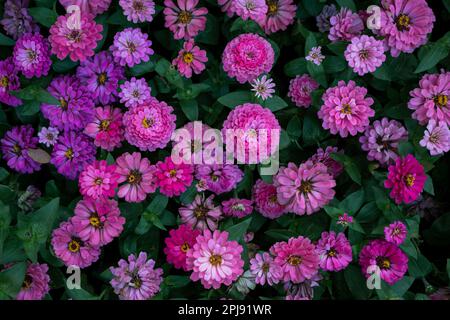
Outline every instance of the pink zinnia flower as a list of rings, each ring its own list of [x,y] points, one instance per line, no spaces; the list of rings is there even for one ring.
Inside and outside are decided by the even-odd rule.
[[[320,163],[324,164],[327,168],[328,173],[332,175],[335,178],[339,176],[343,171],[344,167],[341,163],[331,158],[331,154],[336,153],[343,153],[343,151],[339,151],[337,147],[328,146],[325,150],[321,148],[318,148],[315,154],[308,159],[314,163]]]
[[[179,208],[179,212],[181,217],[181,221],[186,224],[190,226],[194,229],[203,231],[206,229],[213,231],[217,229],[219,221],[222,217],[222,212],[220,206],[215,206],[213,202],[214,195],[210,195],[207,199],[204,194],[197,194],[193,202],[186,206]]]
[[[294,0],[266,0],[266,2],[268,9],[266,13],[262,18],[257,21],[267,35],[281,30],[286,30],[288,26],[294,23],[297,7],[294,3]]]
[[[324,103],[318,113],[318,117],[323,120],[322,127],[325,129],[329,129],[332,134],[338,134],[343,138],[347,137],[349,133],[353,136],[359,132],[363,132],[369,124],[369,118],[375,116],[375,112],[370,106],[375,102],[371,97],[366,97],[367,89],[363,87],[356,86],[355,82],[350,80],[348,84],[341,80],[336,87],[328,88],[322,97]]]
[[[290,281],[294,283],[299,283],[312,278],[318,272],[320,259],[315,246],[311,241],[311,240],[302,236],[295,238],[291,238],[286,242],[276,242],[270,249],[270,253],[275,257],[274,262],[281,267],[283,275],[282,280],[286,282]]]
[[[204,184],[204,188],[216,194],[219,194],[231,191],[242,179],[244,175],[243,171],[235,164],[202,164],[195,167],[195,177]]]
[[[69,56],[72,61],[83,61],[88,57],[93,56],[98,41],[102,39],[102,34],[103,26],[100,24],[96,24],[91,14],[81,14],[80,21],[80,29],[72,28],[68,27],[71,25],[68,21],[69,14],[59,16],[56,22],[51,26],[49,39],[51,46],[51,52],[56,55],[58,59],[62,60]]]
[[[151,22],[155,13],[155,2],[152,0],[119,0],[119,4],[123,10],[123,14],[126,16],[128,21],[132,21],[133,23],[144,22]]]
[[[253,201],[245,199],[233,198],[222,202],[222,210],[225,216],[229,216],[233,217],[242,218],[252,213],[253,209]]]
[[[22,100],[12,95],[10,91],[20,90],[20,83],[18,73],[18,71],[15,66],[12,57],[7,58],[7,59],[0,61],[0,102],[13,107],[16,107],[22,104]]]
[[[13,55],[14,63],[17,69],[22,72],[24,76],[28,78],[45,76],[48,74],[51,64],[49,42],[42,35],[38,34],[27,33],[19,38],[15,45]]]
[[[380,35],[384,36],[386,45],[391,51],[392,57],[397,57],[402,52],[411,53],[417,48],[427,42],[427,36],[432,31],[435,20],[435,16],[425,0],[381,0],[382,7],[380,24],[381,28],[379,31]]]
[[[221,11],[226,13],[228,17],[232,17],[234,14],[234,0],[217,0],[218,4],[221,8]]]
[[[120,102],[125,104],[125,106],[129,108],[137,106],[142,104],[146,101],[151,99],[151,89],[147,82],[144,78],[138,79],[132,77],[129,81],[125,81],[120,87],[121,91],[119,92]]]
[[[412,115],[412,118],[417,120],[421,125],[425,125],[432,119],[438,122],[444,122],[450,127],[450,72],[442,72],[438,74],[425,74],[419,82],[419,87],[409,92],[411,97],[408,103],[408,108],[414,111]]]
[[[181,224],[178,229],[173,229],[169,231],[169,237],[165,238],[165,242],[166,246],[164,249],[164,253],[166,254],[167,262],[173,265],[177,269],[182,269],[186,272],[188,270],[186,262],[187,256],[187,252],[193,247],[196,242],[196,237],[200,235],[200,231],[192,229],[189,225]]]
[[[325,57],[321,52],[321,46],[316,46],[318,47],[312,47],[308,54],[305,58],[306,60],[314,63],[314,64],[319,66],[325,58]]]
[[[88,13],[90,13],[95,16],[107,11],[111,3],[111,0],[59,0],[59,1],[66,9],[70,6],[72,5],[76,5],[80,7],[81,12]]]
[[[357,36],[352,38],[350,43],[348,44],[344,54],[349,66],[353,69],[354,72],[361,76],[365,74],[374,72],[377,68],[381,66],[386,59],[384,52],[384,46],[382,40],[377,40],[373,37],[365,35]]]
[[[286,207],[278,202],[276,187],[272,184],[267,183],[260,179],[258,179],[253,187],[252,194],[252,198],[255,204],[255,209],[265,217],[271,219],[275,219],[281,216],[286,211]]]
[[[149,61],[149,57],[155,53],[151,47],[152,41],[148,39],[148,34],[142,32],[141,28],[127,28],[122,31],[115,34],[113,44],[110,48],[115,62],[122,66],[132,67],[140,63]]]
[[[112,241],[122,233],[125,222],[125,218],[121,216],[117,201],[110,199],[102,199],[94,200],[90,198],[86,198],[79,201],[74,210],[75,215],[71,220],[75,231],[79,236],[81,240],[86,242],[95,247],[106,245]]]
[[[332,231],[328,232],[323,232],[317,244],[316,248],[320,258],[320,266],[323,270],[330,271],[339,271],[345,269],[352,260],[352,250],[350,242],[346,238],[344,233],[338,233],[336,236],[336,233]]]
[[[235,13],[244,20],[253,19],[251,20],[257,21],[261,20],[265,18],[268,7],[265,0],[234,0],[233,7]]]
[[[275,91],[274,86],[275,88],[275,82],[274,84],[272,78],[268,78],[265,74],[260,78],[254,79],[251,83],[252,88],[251,90],[255,92],[255,97],[263,99],[261,100],[265,100],[272,97],[272,95]]]
[[[406,238],[407,236],[408,231],[406,225],[400,221],[396,221],[385,227],[384,230],[385,240],[398,246],[402,244]]]
[[[204,288],[208,289],[212,288],[217,289],[224,283],[227,287],[243,273],[244,262],[241,257],[243,250],[242,246],[237,241],[228,241],[228,232],[216,230],[213,234],[210,230],[206,230],[203,234],[198,236],[192,250],[187,251],[187,263],[188,269],[193,271],[190,278],[194,281],[200,280]]]
[[[180,74],[187,78],[192,78],[192,71],[196,74],[200,74],[205,68],[205,64],[208,60],[205,50],[201,50],[198,46],[196,46],[193,39],[191,39],[183,43],[183,48],[179,51],[178,56],[172,61],[172,65],[176,66]]]
[[[420,145],[427,148],[432,156],[439,155],[448,152],[450,149],[450,131],[447,125],[443,121],[437,124],[435,120],[430,120],[424,133],[423,139],[420,141]]]
[[[255,284],[265,285],[266,283],[271,286],[278,283],[281,279],[283,277],[283,273],[281,267],[275,263],[273,258],[271,257],[269,253],[266,252],[262,253],[257,253],[254,258],[250,259],[250,269],[251,273],[255,276]]]
[[[389,284],[391,285],[402,279],[408,268],[408,258],[404,252],[395,245],[384,240],[378,239],[370,242],[362,249],[359,258],[359,262],[361,266],[363,275],[364,274],[367,279],[371,274],[369,267],[372,266],[377,266],[380,270],[380,277]]]
[[[50,279],[48,272],[48,264],[31,263],[28,264],[24,280],[19,292],[16,297],[16,300],[42,300],[49,291],[50,289],[49,285]]]
[[[278,173],[274,178],[274,184],[277,189],[277,194],[278,200],[282,205],[286,205],[286,211],[295,213],[299,215],[310,214],[318,211],[327,204],[334,198],[335,192],[333,189],[336,185],[334,178],[328,173],[327,168],[324,164],[308,161],[297,167],[294,163],[290,162],[287,167],[281,167]]]
[[[94,139],[94,144],[99,147],[108,151],[111,151],[116,148],[121,146],[121,142],[124,138],[124,130],[122,122],[122,114],[120,109],[109,106],[97,107],[95,110],[95,119],[91,122],[87,124],[84,133]]]
[[[395,164],[388,166],[389,173],[387,179],[384,183],[385,188],[392,188],[390,195],[392,199],[394,199],[397,204],[403,202],[407,204],[413,202],[418,198],[424,187],[427,178],[423,166],[415,159],[413,155],[409,154],[404,158],[396,158]]]
[[[296,106],[301,107],[306,107],[306,108],[310,106],[312,101],[311,95],[313,91],[319,88],[319,85],[313,78],[306,74],[302,75],[299,75],[295,78],[290,81],[289,90],[288,95],[295,104]]]
[[[110,267],[110,271],[114,276],[110,283],[120,300],[147,300],[153,297],[160,291],[160,287],[163,280],[162,275],[164,271],[160,268],[155,268],[155,262],[152,258],[147,260],[147,253],[143,252],[140,252],[137,258],[134,254],[128,255],[128,261],[121,259],[118,263],[118,268]]]
[[[164,5],[165,7],[163,12],[165,17],[165,27],[172,31],[176,40],[181,39],[187,40],[196,36],[201,31],[205,30],[208,10],[204,7],[200,8],[195,8],[200,0],[177,0],[176,4],[171,0],[164,0]]]
[[[100,247],[94,247],[82,241],[79,235],[75,230],[73,225],[70,221],[61,223],[59,227],[53,231],[51,242],[55,255],[67,266],[75,265],[81,268],[87,267],[98,260],[100,253]]]
[[[353,13],[350,9],[345,8],[341,8],[341,10],[335,15],[330,18],[330,32],[328,37],[332,42],[341,41],[349,41],[354,37],[360,35],[364,28],[363,21],[357,13]]]
[[[178,196],[182,193],[192,184],[193,180],[193,166],[185,163],[176,164],[172,161],[171,157],[166,157],[164,161],[160,161],[156,164],[156,168],[155,175],[157,179],[157,183],[161,193],[169,197]]]
[[[108,165],[104,159],[99,161],[95,161],[94,163],[87,166],[84,169],[80,174],[79,178],[80,194],[96,199],[107,197],[113,197],[115,193],[115,188],[117,188],[119,175],[115,172],[117,167],[114,165]]]
[[[338,221],[335,223],[341,225],[345,228],[350,224],[353,223],[353,217],[349,215],[346,213],[342,214],[344,215],[339,215],[338,217]]]
[[[274,51],[270,43],[262,37],[256,34],[246,33],[248,34],[242,34],[236,37],[227,44],[222,55],[222,60],[223,68],[230,78],[235,78],[241,84],[252,81],[264,73],[268,73],[271,71],[274,61]]]

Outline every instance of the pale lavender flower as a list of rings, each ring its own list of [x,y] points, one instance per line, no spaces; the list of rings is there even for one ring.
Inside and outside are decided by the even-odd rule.
[[[420,141],[420,145],[427,148],[432,156],[439,155],[448,152],[450,149],[450,131],[448,127],[445,122],[441,122],[437,123],[435,120],[431,119],[428,123],[427,128],[424,133],[424,138]]]
[[[53,146],[57,141],[59,133],[58,129],[51,127],[45,128],[47,127],[43,127],[38,133],[39,143],[41,143],[47,146],[48,147]]]
[[[275,263],[273,259],[268,252],[261,253],[257,253],[254,258],[250,260],[250,270],[255,277],[255,282],[258,284],[263,285],[266,283],[271,286],[278,283],[281,279],[283,277],[283,273],[281,267]]]
[[[274,84],[272,78],[268,78],[265,74],[260,78],[254,79],[251,83],[252,88],[251,90],[255,92],[255,96],[262,99],[263,100],[265,100],[272,97],[272,94],[276,91],[273,89],[275,86],[275,82]]]
[[[305,58],[308,61],[312,62],[317,65],[321,65],[322,61],[326,58],[325,57],[321,52],[321,46],[317,46],[319,47],[312,47],[308,54]]]
[[[120,86],[121,92],[119,92],[120,102],[125,104],[126,107],[130,108],[142,104],[147,100],[151,98],[151,89],[144,78],[138,79],[134,77]]]
[[[155,4],[153,0],[120,0],[119,3],[123,10],[124,15],[126,16],[128,21],[132,21],[134,23],[143,22],[148,21],[146,22],[151,22],[155,13]]]

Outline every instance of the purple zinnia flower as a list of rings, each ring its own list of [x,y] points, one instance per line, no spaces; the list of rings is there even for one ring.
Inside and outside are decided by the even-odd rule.
[[[391,224],[390,225],[385,227],[384,230],[385,240],[396,245],[399,245],[403,243],[406,238],[408,232],[407,229],[406,225],[400,221],[396,221]]]
[[[24,76],[28,78],[45,76],[48,74],[51,64],[49,42],[42,35],[27,33],[20,37],[18,41],[16,42],[13,53],[13,58],[16,69],[22,72]]]
[[[30,263],[27,268],[26,272],[25,277],[20,290],[16,297],[16,300],[42,300],[47,293],[49,292],[50,288],[49,286],[50,278],[48,274],[48,264]]]
[[[41,143],[47,146],[48,147],[53,146],[57,141],[59,133],[58,129],[51,127],[45,128],[47,127],[42,127],[38,134],[39,139],[39,143]]]
[[[242,179],[244,174],[237,165],[231,164],[202,164],[196,166],[195,172],[195,176],[197,180],[201,181],[203,179],[206,183],[206,190],[219,194],[227,192],[232,190]]]
[[[318,148],[315,154],[307,160],[311,160],[314,164],[319,162],[325,165],[327,168],[328,173],[332,175],[335,178],[339,176],[343,171],[344,168],[342,164],[332,158],[331,157],[330,155],[334,153],[343,153],[343,151],[339,151],[337,147],[334,147],[328,146],[325,150],[321,148]]]
[[[119,92],[120,102],[125,104],[125,106],[129,108],[134,107],[143,103],[151,98],[151,89],[148,84],[144,78],[138,79],[134,77],[127,81],[120,86],[121,91]]]
[[[315,64],[316,65],[321,65],[322,61],[326,58],[325,57],[321,52],[321,46],[316,46],[318,47],[312,47],[308,54],[305,58],[306,60],[311,62]]]
[[[358,35],[363,31],[364,27],[363,21],[357,13],[353,13],[350,9],[345,8],[341,8],[341,10],[335,15],[330,18],[330,32],[328,37],[332,42],[341,41],[349,41],[354,37]]]
[[[7,163],[9,167],[21,173],[31,173],[40,170],[40,164],[31,158],[28,153],[28,150],[37,148],[38,138],[33,136],[35,130],[29,125],[24,125],[22,126],[17,126],[6,132],[4,138],[0,140],[0,145],[3,158]]]
[[[427,148],[432,156],[439,155],[448,152],[450,149],[450,131],[447,125],[443,122],[436,123],[436,121],[432,119],[428,123],[426,131],[425,131],[423,139],[420,141],[420,145]]]
[[[361,76],[365,74],[370,72],[374,72],[377,68],[381,66],[386,59],[384,52],[384,46],[382,41],[377,40],[373,37],[365,35],[353,37],[347,47],[344,54],[349,66],[357,73]]]
[[[117,91],[120,80],[124,79],[124,68],[114,63],[111,53],[106,51],[101,51],[93,57],[89,58],[81,63],[77,70],[77,76],[81,82],[92,95],[95,103],[105,105],[116,101]]]
[[[16,107],[22,104],[22,101],[18,98],[13,95],[9,92],[20,89],[20,85],[19,78],[17,74],[17,70],[13,62],[13,58],[10,57],[0,62],[0,102],[4,103],[10,106]]]
[[[39,32],[39,28],[33,21],[31,16],[29,15],[28,10],[29,0],[6,0],[4,7],[4,13],[3,18],[0,22],[3,26],[6,31],[6,33],[12,37],[16,40],[22,35],[26,33],[33,32]]]
[[[144,22],[151,22],[155,13],[155,4],[153,0],[119,0],[119,5],[123,8],[123,13],[127,18],[128,21],[132,21],[133,23]]]
[[[278,283],[281,279],[283,275],[281,267],[275,263],[269,253],[265,252],[261,254],[257,253],[250,261],[250,269],[251,273],[255,276],[255,283],[262,285],[266,283],[271,286]]]
[[[334,4],[330,4],[332,5],[325,5],[322,10],[320,14],[316,17],[316,23],[318,28],[320,32],[324,33],[330,30],[330,18],[333,16],[337,14],[337,10]]]
[[[233,198],[222,202],[222,209],[225,216],[230,216],[235,217],[242,218],[252,213],[253,209],[253,201],[245,199]]]
[[[220,206],[215,206],[213,202],[214,195],[210,195],[207,199],[204,195],[197,194],[193,202],[186,206],[179,208],[179,212],[181,217],[181,221],[186,224],[190,226],[194,229],[203,231],[208,229],[211,231],[217,230],[219,221],[222,217],[222,212]]]
[[[323,232],[317,244],[316,248],[318,253],[320,257],[320,266],[323,270],[330,271],[339,271],[345,269],[352,260],[352,250],[351,245],[344,233],[340,233],[336,234],[335,232],[332,231],[328,232]]]
[[[122,66],[128,65],[126,66],[132,67],[140,63],[149,61],[149,57],[155,53],[151,48],[152,41],[148,39],[148,34],[142,32],[140,28],[126,28],[126,29],[115,34],[113,44],[110,48],[114,57],[114,61]]]

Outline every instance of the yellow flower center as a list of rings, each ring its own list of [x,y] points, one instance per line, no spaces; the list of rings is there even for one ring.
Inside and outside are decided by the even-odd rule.
[[[270,266],[268,263],[263,263],[262,268],[261,268],[264,273],[265,273],[269,272]]]
[[[448,102],[448,97],[445,95],[438,95],[433,99],[436,105],[441,108],[446,106]]]
[[[132,184],[136,184],[140,183],[142,179],[142,175],[139,171],[135,170],[132,170],[128,176],[127,179],[128,183]]]
[[[98,185],[97,186],[101,185],[103,181],[101,177],[100,179],[99,177],[95,179],[94,180],[94,185]]]
[[[106,83],[107,77],[106,73],[104,72],[103,72],[98,75],[97,81],[99,85],[104,85]]]
[[[9,78],[7,76],[3,76],[0,80],[0,86],[5,88],[8,87],[9,83]]]
[[[331,248],[327,253],[328,256],[331,257],[335,257],[336,255],[336,250],[333,248]]]
[[[79,241],[75,239],[73,239],[69,242],[68,247],[69,251],[73,252],[74,253],[78,252],[80,249],[81,245]]]
[[[126,47],[127,47],[129,52],[132,53],[136,52],[136,45],[132,42],[127,42]]]
[[[152,119],[144,118],[142,121],[142,126],[147,129],[148,128],[152,126],[153,125],[153,121]]]
[[[188,64],[192,63],[194,59],[193,54],[190,52],[187,52],[183,53],[183,61]]]
[[[89,220],[90,224],[95,228],[97,228],[101,227],[102,224],[98,215],[96,212],[92,212],[90,217]]]
[[[360,58],[364,60],[368,58],[369,57],[369,53],[368,50],[364,49],[362,49],[359,53]]]
[[[400,14],[396,19],[396,25],[398,30],[401,31],[408,30],[410,25],[410,17],[404,14]]]
[[[182,252],[185,253],[190,249],[189,245],[186,243],[185,243],[180,247]]]
[[[343,114],[349,115],[352,114],[352,110],[349,104],[343,104],[342,108],[340,112]]]
[[[67,110],[68,106],[68,102],[64,99],[62,98],[58,101],[60,102],[60,106],[63,110]]]
[[[274,204],[277,203],[277,197],[274,193],[274,195],[271,195],[268,200],[270,201],[268,202]]]
[[[178,172],[174,169],[170,170],[169,173],[170,177],[175,177],[177,173]]]
[[[192,14],[189,12],[184,10],[180,12],[178,16],[178,22],[184,24],[188,24],[192,19]]]
[[[267,14],[271,16],[271,15],[275,15],[278,11],[278,6],[277,1],[271,0],[267,1],[266,2],[266,3],[268,7],[268,12]]]
[[[29,275],[27,274],[24,279],[22,286],[23,289],[29,289],[31,287],[33,280],[33,278]]]
[[[409,187],[412,187],[414,185],[415,181],[415,176],[411,174],[409,174],[405,176],[404,180],[405,184]]]
[[[81,31],[79,30],[73,30],[66,36],[68,40],[75,42],[80,42],[82,37],[81,36]]]
[[[210,262],[212,266],[216,266],[221,265],[222,261],[222,256],[218,255],[211,255],[209,259],[209,263]]]
[[[301,264],[302,260],[302,258],[301,257],[294,255],[292,255],[288,257],[287,261],[290,265],[295,266],[297,266]]]
[[[72,159],[74,155],[73,153],[73,149],[71,148],[69,148],[64,154],[66,158],[71,159]]]
[[[391,263],[389,259],[385,257],[379,257],[377,258],[376,259],[377,265],[382,269],[390,269],[391,265]]]
[[[198,219],[201,219],[205,217],[209,210],[203,206],[199,206],[195,208],[193,212],[195,217]]]
[[[312,191],[312,185],[310,181],[302,181],[300,187],[299,185],[298,191],[306,195]]]
[[[18,155],[22,154],[21,153],[21,149],[22,150],[20,146],[17,144],[16,143],[13,147],[13,152]]]

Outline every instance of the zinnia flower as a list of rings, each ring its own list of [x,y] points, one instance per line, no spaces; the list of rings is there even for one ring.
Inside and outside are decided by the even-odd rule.
[[[268,7],[265,0],[233,0],[233,8],[235,13],[244,20],[253,19],[251,20],[258,21],[265,18]]]
[[[202,164],[196,166],[195,171],[195,176],[197,180],[204,182],[205,186],[205,190],[208,190],[217,194],[228,192],[235,188],[237,184],[241,181],[244,175],[243,171],[239,169],[238,165],[232,164]]]
[[[318,47],[312,47],[308,54],[305,58],[306,60],[314,63],[314,64],[319,66],[325,58],[325,57],[321,52],[321,46],[316,46]]]
[[[179,52],[177,58],[173,59],[172,65],[176,66],[176,67],[180,74],[187,78],[192,78],[192,71],[196,74],[200,74],[205,68],[205,64],[208,60],[205,50],[201,50],[198,46],[196,46],[193,39],[191,39],[183,43],[183,48]]]
[[[338,221],[335,223],[344,227],[345,229],[349,224],[353,223],[353,218],[352,216],[347,214],[347,213],[342,214],[344,215],[339,215],[338,217]]]
[[[268,73],[271,71],[274,61],[274,51],[270,43],[259,35],[248,33],[246,34],[242,34],[236,37],[227,44],[222,55],[222,60],[223,68],[230,78],[235,78],[241,84],[252,81],[264,73]]]
[[[166,254],[167,262],[173,265],[177,269],[182,269],[187,272],[187,263],[186,265],[187,252],[193,247],[196,242],[196,237],[200,234],[199,230],[192,229],[190,226],[183,224],[176,229],[171,229],[169,232],[169,237],[165,238],[165,242],[166,246],[164,249],[164,253]]]
[[[320,32],[324,33],[330,30],[330,18],[338,13],[335,5],[333,4],[328,5],[328,4],[323,7],[321,12],[316,18],[316,24]]]
[[[20,89],[20,83],[18,75],[18,71],[15,67],[12,56],[0,62],[0,102],[13,107],[16,107],[22,104],[22,101],[18,98],[12,95],[11,92]]]
[[[85,134],[94,139],[94,144],[97,146],[109,151],[121,146],[121,142],[124,138],[124,130],[122,120],[122,114],[120,109],[109,106],[97,107],[95,110],[95,117],[93,121],[88,123],[84,131]]]
[[[120,96],[120,102],[125,104],[125,106],[129,108],[137,106],[142,104],[147,100],[151,99],[151,89],[148,84],[144,78],[138,79],[133,77],[128,81],[124,82],[120,87],[119,98]]]
[[[350,80],[348,84],[341,80],[336,87],[328,88],[322,97],[324,103],[318,113],[318,117],[323,120],[322,127],[325,129],[329,129],[332,134],[338,134],[343,138],[347,137],[349,133],[353,136],[359,132],[363,132],[369,124],[369,118],[375,115],[374,111],[370,106],[375,102],[371,97],[366,97],[367,89],[363,87],[356,86],[355,82]]]
[[[137,258],[134,254],[128,255],[128,261],[121,259],[118,263],[118,268],[110,267],[110,271],[114,276],[110,283],[120,300],[147,300],[153,297],[160,291],[160,287],[163,280],[162,275],[164,271],[160,268],[155,268],[155,262],[152,258],[147,260],[147,254],[144,252],[140,252]]]
[[[320,258],[320,262],[319,264],[322,269],[328,271],[339,271],[345,269],[349,264],[352,260],[352,250],[350,242],[346,238],[344,233],[338,233],[336,236],[336,233],[332,231],[328,232],[323,232],[317,244],[316,248]]]
[[[79,179],[79,185],[81,194],[89,197],[95,200],[96,199],[108,197],[114,197],[115,189],[118,185],[117,179],[118,181],[119,175],[115,172],[117,167],[113,164],[109,166],[106,161],[102,160],[98,161],[96,160],[93,164],[87,165],[80,174]]]
[[[403,243],[406,238],[408,231],[406,225],[400,221],[396,221],[385,227],[384,230],[385,240],[398,246],[399,245]]]
[[[267,284],[271,286],[278,283],[281,279],[283,277],[283,273],[281,267],[275,263],[273,259],[268,252],[261,253],[257,253],[254,258],[250,259],[250,268],[251,272],[255,277],[255,282],[258,284],[263,285]]]
[[[148,34],[142,32],[140,28],[127,28],[122,31],[115,34],[113,44],[110,48],[115,62],[122,66],[132,67],[140,63],[149,61],[149,57],[155,53],[151,47],[152,41],[148,39]]]
[[[272,184],[267,183],[260,179],[258,179],[253,187],[252,194],[252,198],[255,204],[255,209],[265,217],[271,219],[275,219],[281,216],[285,212],[286,208],[284,205],[280,204],[277,198],[277,194],[276,187]]]
[[[407,204],[413,202],[418,198],[424,187],[427,177],[425,174],[423,166],[415,159],[413,155],[409,154],[404,158],[397,158],[394,164],[389,166],[388,169],[389,173],[387,179],[384,183],[385,188],[389,188],[392,189],[390,195],[392,199],[394,199],[397,204],[403,202]]]
[[[116,159],[116,173],[119,173],[118,184],[123,183],[119,188],[117,194],[119,198],[125,198],[125,201],[130,202],[140,202],[144,200],[148,194],[155,192],[156,188],[155,166],[150,164],[150,161],[146,158],[142,158],[140,152],[131,153],[125,153]]]
[[[77,5],[83,13],[89,13],[95,16],[107,11],[111,3],[111,0],[59,0],[59,1],[66,9],[70,6],[73,5]]]
[[[268,78],[266,77],[268,76],[264,75],[260,78],[254,79],[251,83],[252,88],[251,90],[255,92],[255,97],[263,99],[261,100],[265,100],[272,97],[272,95],[275,91],[274,86],[275,88],[275,82],[274,84],[272,78]]]
[[[45,76],[48,74],[51,64],[49,43],[42,35],[38,34],[27,33],[20,37],[14,46],[13,55],[14,63],[17,69],[22,72],[24,76],[28,78]]]
[[[185,163],[176,164],[172,161],[171,157],[166,157],[164,161],[160,161],[156,164],[156,168],[155,175],[157,179],[157,184],[161,193],[169,197],[178,196],[182,193],[192,184],[193,180],[193,166]]]
[[[353,13],[350,9],[345,8],[341,8],[341,10],[335,15],[330,18],[330,32],[328,37],[332,42],[341,41],[350,41],[354,37],[360,35],[364,28],[363,21],[357,13]]]
[[[219,220],[222,218],[222,212],[220,206],[215,206],[213,202],[214,195],[210,195],[207,199],[204,195],[197,194],[193,202],[186,206],[179,208],[179,212],[181,217],[182,222],[190,226],[194,229],[203,231],[207,229],[213,231],[217,229]]]
[[[332,176],[328,173],[327,168],[324,164],[308,161],[297,167],[294,163],[290,162],[287,167],[281,167],[278,173],[274,178],[274,184],[277,189],[277,195],[279,203],[286,206],[286,211],[295,213],[299,215],[310,214],[318,211],[327,204],[334,198],[335,192],[332,188],[336,186],[336,183]]]
[[[288,95],[295,104],[296,106],[301,107],[306,107],[306,108],[310,106],[312,101],[311,95],[313,91],[319,88],[319,85],[313,78],[306,74],[302,75],[299,75],[295,78],[290,81],[289,90]]]
[[[45,128],[47,127],[42,127],[38,134],[39,142],[47,146],[48,147],[53,146],[57,141],[59,134],[59,133],[58,129],[51,127]]]
[[[257,20],[257,21],[267,35],[281,30],[286,30],[288,26],[294,23],[297,7],[292,0],[266,0],[266,4],[268,9],[264,16],[263,16]]]
[[[200,8],[195,8],[200,0],[177,0],[176,4],[171,0],[164,0],[164,5],[165,7],[163,12],[165,17],[165,28],[168,28],[174,35],[174,40],[183,39],[187,40],[196,36],[201,31],[205,30],[208,10],[204,7]]]
[[[384,52],[384,46],[382,40],[377,40],[373,37],[365,35],[357,36],[352,38],[346,49],[344,53],[345,59],[347,60],[348,64],[358,75],[362,76],[367,73],[371,73],[381,66],[386,59]]]
[[[126,16],[128,21],[132,21],[133,23],[144,22],[151,22],[155,13],[155,2],[152,0],[119,0],[119,4],[123,10],[123,14]]]
[[[29,0],[7,0],[4,3],[4,9],[3,18],[0,22],[8,35],[10,35],[15,41],[24,34],[32,32],[39,32],[39,27],[33,20],[28,11]]]
[[[340,153],[337,147],[328,146],[325,150],[321,148],[318,148],[315,154],[308,159],[314,163],[318,163],[319,162],[325,165],[327,168],[328,173],[334,177],[335,178],[339,176],[343,171],[344,167],[341,163],[333,159],[330,155],[334,153]]]
[[[432,156],[439,155],[448,152],[450,149],[450,131],[447,125],[443,121],[437,124],[435,120],[430,120],[425,131],[423,138],[420,142],[420,145],[427,148]]]
[[[200,280],[204,288],[208,289],[212,288],[217,289],[224,283],[227,287],[243,273],[244,262],[241,257],[243,250],[242,246],[237,241],[228,241],[228,232],[216,230],[213,234],[210,230],[205,230],[203,234],[198,236],[194,245],[187,253],[187,263],[188,269],[193,271],[190,277],[194,282]]]
[[[286,282],[284,285],[284,288],[286,292],[286,300],[312,300],[314,296],[314,287],[319,286],[319,281],[323,279],[323,278],[318,271],[312,278],[299,283]]]
[[[217,0],[218,4],[221,8],[221,11],[226,13],[229,17],[232,17],[234,14],[234,0]]]
[[[253,201],[245,199],[233,198],[222,202],[222,210],[225,216],[229,216],[233,217],[242,218],[252,213],[253,209],[252,205]]]
[[[24,280],[19,292],[16,297],[16,300],[42,300],[49,291],[50,289],[49,285],[50,279],[48,272],[48,264],[30,263],[29,262],[26,272]]]

